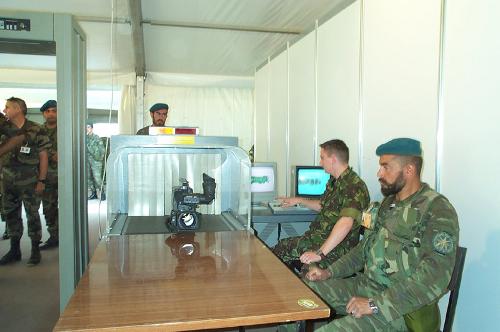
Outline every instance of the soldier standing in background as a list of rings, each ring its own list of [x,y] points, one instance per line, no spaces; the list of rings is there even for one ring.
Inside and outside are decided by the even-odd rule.
[[[20,146],[25,138],[25,135],[18,131],[12,123],[7,120],[3,113],[0,112],[0,142],[3,142],[0,145],[0,213],[2,221],[6,223],[6,217],[3,211],[2,197],[3,193],[3,182],[1,173],[2,166],[5,161],[9,158],[8,152],[17,146]],[[1,239],[9,239],[7,223]]]
[[[155,103],[150,109],[150,115],[152,120],[152,124],[151,126],[147,126],[138,130],[136,134],[139,135],[149,135],[149,128],[152,127],[161,127],[165,126],[165,123],[167,119],[169,107],[167,104],[163,103]]]
[[[381,145],[376,150],[380,167],[377,174],[385,199],[379,204],[373,203],[368,211],[363,214],[364,238],[356,247],[325,270],[312,266],[306,276],[310,286],[340,315],[347,315],[321,327],[318,331],[366,331],[413,330],[412,326],[420,331],[438,331],[440,315],[437,302],[442,295],[446,293],[454,266],[459,236],[458,218],[454,208],[444,196],[431,189],[428,184],[421,182],[420,177],[423,162],[420,141],[408,138],[398,138]],[[355,277],[342,279],[355,273]]]
[[[105,153],[105,148],[103,143],[99,136],[93,133],[93,122],[88,122],[86,127],[87,131],[86,141],[87,161],[88,190],[90,194],[88,197],[89,200],[98,198],[97,193],[97,189],[101,189],[102,180],[102,175],[103,161]],[[101,200],[105,200],[105,192],[103,187],[102,190],[103,190],[100,194]]]
[[[43,212],[45,217],[47,229],[49,234],[49,238],[45,243],[40,246],[40,250],[43,250],[58,246],[58,174],[57,135],[57,102],[54,100],[48,100],[40,109],[45,120],[43,127],[48,135],[51,144],[51,148],[48,151],[48,170],[45,190],[42,195]]]
[[[24,205],[27,218],[28,230],[32,245],[31,255],[27,265],[37,265],[41,259],[39,246],[42,235],[40,217],[38,211],[42,194],[45,188],[48,165],[48,156],[47,149],[50,148],[50,143],[44,129],[36,123],[26,119],[27,109],[24,100],[12,96],[6,101],[5,112],[10,121],[27,136],[21,147],[12,151],[10,157],[4,165],[2,171],[4,186],[3,204],[9,230],[10,240],[10,250],[0,260],[0,266],[21,260],[20,240],[23,234],[23,224],[21,216],[22,203]]]

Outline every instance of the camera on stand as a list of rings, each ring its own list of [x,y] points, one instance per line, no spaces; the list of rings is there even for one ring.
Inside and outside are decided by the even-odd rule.
[[[189,186],[189,182],[185,179],[181,177],[181,186],[175,187],[172,188],[172,209],[170,217],[170,223],[177,231],[196,230],[200,227],[200,213],[196,211],[197,207],[201,204],[209,204],[215,199],[215,190],[216,186],[215,179],[203,173],[203,194],[199,193],[193,193],[193,189]]]

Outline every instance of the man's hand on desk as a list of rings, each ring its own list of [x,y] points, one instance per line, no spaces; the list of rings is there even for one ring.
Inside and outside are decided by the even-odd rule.
[[[279,200],[281,204],[281,206],[285,207],[289,207],[294,206],[303,202],[302,198],[298,197],[278,197],[277,200]]]
[[[317,262],[321,261],[322,257],[314,252],[310,251],[307,251],[300,256],[300,261],[305,264],[308,264]]]

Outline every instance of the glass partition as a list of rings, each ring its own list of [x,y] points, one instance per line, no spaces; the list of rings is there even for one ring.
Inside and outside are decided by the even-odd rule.
[[[108,160],[107,171],[107,205],[108,213],[106,234],[131,234],[170,233],[190,228],[176,229],[177,224],[171,220],[172,216],[184,217],[186,211],[195,215],[200,221],[196,231],[214,231],[244,229],[249,229],[250,225],[249,211],[250,207],[250,162],[246,152],[237,146],[237,139],[232,137],[176,136],[130,136],[120,135],[111,137],[111,153]],[[208,182],[215,179],[215,190],[204,188],[204,173]],[[214,192],[213,200],[206,199],[210,190]]]

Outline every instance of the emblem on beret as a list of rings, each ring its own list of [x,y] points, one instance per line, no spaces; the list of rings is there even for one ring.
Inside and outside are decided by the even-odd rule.
[[[432,240],[433,250],[440,254],[444,255],[448,254],[453,250],[454,246],[454,241],[452,236],[448,233],[443,231],[436,234]]]

